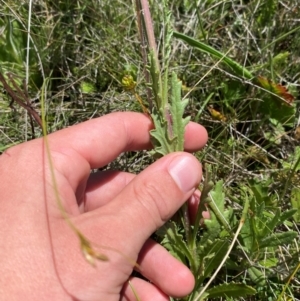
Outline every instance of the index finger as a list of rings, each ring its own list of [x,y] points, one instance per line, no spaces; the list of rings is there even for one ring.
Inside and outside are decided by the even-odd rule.
[[[150,137],[149,131],[153,128],[153,124],[149,118],[141,113],[129,112],[119,112],[109,114],[99,118],[93,119],[49,135],[50,149],[60,152],[71,149],[80,154],[90,165],[91,169],[104,166],[119,156],[122,152],[139,150],[151,148]],[[201,125],[194,123],[189,123],[186,128],[185,137],[185,147],[187,151],[194,151],[198,150],[204,146],[207,140],[207,132]]]

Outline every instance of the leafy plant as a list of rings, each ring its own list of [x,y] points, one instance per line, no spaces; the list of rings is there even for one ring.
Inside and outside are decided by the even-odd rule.
[[[266,273],[260,272],[268,266],[276,266],[279,260],[276,256],[276,248],[283,245],[290,244],[297,236],[297,232],[292,231],[280,233],[275,231],[295,214],[296,210],[281,212],[280,208],[271,209],[266,206],[274,204],[268,194],[264,193],[265,187],[258,184],[240,187],[245,202],[243,211],[241,215],[230,207],[225,210],[225,195],[223,191],[223,181],[218,181],[214,187],[210,180],[211,176],[208,171],[202,190],[202,194],[195,224],[192,225],[188,219],[185,205],[182,209],[181,223],[170,221],[157,232],[161,242],[174,256],[191,268],[196,280],[195,290],[185,299],[195,301],[207,298],[217,298],[222,297],[233,298],[256,294],[256,289],[242,283],[218,283],[212,288],[207,288],[216,275],[222,269],[223,263],[228,268],[233,268],[239,272],[246,271],[247,275],[251,281],[259,290],[264,288],[267,280]],[[149,71],[151,82],[151,90],[154,100],[154,104],[150,112],[155,128],[151,133],[154,149],[152,153],[155,157],[165,155],[173,151],[183,150],[183,138],[184,128],[190,118],[183,118],[184,109],[187,105],[187,100],[181,101],[181,84],[178,80],[176,73],[172,73],[170,84],[168,70],[171,35],[182,39],[200,50],[212,55],[227,65],[235,76],[246,79],[270,92],[270,99],[266,99],[264,105],[269,107],[268,117],[274,119],[281,124],[287,124],[288,120],[281,118],[287,116],[291,119],[295,113],[294,105],[288,110],[281,110],[281,116],[277,115],[273,103],[278,97],[280,102],[277,106],[291,103],[294,99],[285,88],[261,77],[255,77],[245,68],[224,54],[205,44],[178,33],[173,33],[169,28],[171,20],[164,5],[164,21],[165,31],[163,44],[163,69],[160,68],[156,47],[153,36],[153,32],[148,27],[147,38],[150,42]],[[199,228],[199,222],[205,207],[209,208],[210,218],[204,222],[205,228]],[[210,112],[214,118],[221,116],[220,121],[226,122],[226,117],[211,107]],[[266,249],[273,253],[273,257],[262,263]],[[147,19],[144,24],[151,24],[151,20]],[[260,106],[261,114],[265,113],[262,106]],[[143,6],[144,11],[148,10],[148,6]],[[149,11],[144,15],[149,16]]]

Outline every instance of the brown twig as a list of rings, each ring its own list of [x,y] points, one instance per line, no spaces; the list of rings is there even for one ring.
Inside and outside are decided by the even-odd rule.
[[[9,94],[13,101],[17,103],[27,111],[34,119],[42,129],[42,121],[38,113],[32,107],[28,97],[20,88],[16,83],[13,78],[11,74],[9,72],[7,75],[10,80],[11,83],[15,89],[16,89],[17,93],[10,87],[2,73],[0,71],[0,81],[2,84],[7,93]]]
[[[156,67],[159,72],[160,69],[158,57],[157,49],[154,32],[151,15],[149,7],[148,0],[140,0],[140,2],[143,14],[143,18],[149,47],[150,51],[153,51],[155,57],[155,61],[157,65]]]
[[[25,97],[27,104],[27,105],[31,106],[31,103],[29,99],[28,88],[27,90],[28,86],[25,79],[24,81],[23,79],[23,85]],[[32,115],[29,114],[31,129],[32,134],[32,138],[35,139],[34,122]]]
[[[136,0],[137,23],[141,42],[141,48],[144,66],[147,66],[147,53],[146,48],[153,52],[155,59],[156,67],[159,72],[160,69],[157,48],[152,21],[148,0]],[[151,89],[147,89],[148,100],[150,112],[152,112],[152,94]],[[148,84],[150,82],[150,78],[149,73],[146,67],[144,67],[145,78]]]

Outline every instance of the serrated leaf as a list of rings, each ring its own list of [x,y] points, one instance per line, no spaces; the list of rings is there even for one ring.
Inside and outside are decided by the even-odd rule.
[[[169,153],[177,151],[184,151],[184,133],[185,127],[188,123],[190,119],[189,117],[183,119],[184,110],[187,104],[187,100],[183,101],[181,99],[181,83],[178,79],[175,73],[172,73],[171,87],[171,91],[170,104],[169,104],[163,108],[154,108],[153,113],[151,114],[153,121],[155,129],[151,130],[150,133],[154,149],[151,154],[156,157],[163,156]],[[163,100],[162,103],[167,102]]]
[[[183,118],[184,110],[188,103],[188,100],[181,100],[181,89],[182,83],[178,80],[177,76],[173,71],[172,76],[171,84],[172,84],[171,100],[170,113],[171,111],[172,124],[173,136],[177,138],[176,145],[174,145],[175,149],[175,151],[183,151],[184,149],[184,135],[185,127],[188,123],[190,121],[190,117]]]
[[[168,130],[168,126],[166,121],[165,121],[161,119],[158,113],[151,114],[155,129],[150,131],[151,139],[152,145],[153,143],[154,148],[150,153],[155,157],[160,157],[172,152],[172,141],[169,140]]]
[[[206,226],[208,230],[207,232],[210,237],[213,238],[219,237],[223,226],[227,232],[230,232],[230,220],[232,216],[232,210],[225,210],[224,206],[225,198],[223,191],[223,181],[221,180],[216,183],[213,190],[210,191],[210,194],[207,202],[209,207],[210,219],[204,221]],[[222,233],[223,237],[227,233]]]
[[[278,54],[274,57],[272,59],[273,67],[277,67],[276,65],[286,64],[287,63],[287,59],[290,54],[288,51],[284,51],[286,52],[282,52]]]
[[[218,238],[221,231],[221,226],[217,219],[217,218],[214,213],[210,212],[210,219],[204,219],[204,223],[207,228],[207,232],[204,234],[203,239],[209,238],[212,239]]]
[[[216,183],[214,188],[211,191],[211,196],[213,200],[217,206],[220,211],[220,212],[224,212],[224,207],[225,195],[223,192],[223,181],[221,180]]]
[[[208,294],[208,298],[216,298],[225,297],[232,298],[245,297],[249,295],[253,295],[256,294],[256,290],[252,287],[241,283],[231,283],[227,284],[222,284],[209,289],[204,292]]]
[[[175,222],[169,221],[162,227],[157,231],[157,235],[161,236],[159,237],[164,237],[164,240],[162,241],[162,245],[168,249],[171,254],[179,260],[184,263],[186,263],[186,258],[188,259],[189,263],[193,264],[194,260],[190,251],[184,239],[183,238],[182,234],[180,234],[179,228]]]

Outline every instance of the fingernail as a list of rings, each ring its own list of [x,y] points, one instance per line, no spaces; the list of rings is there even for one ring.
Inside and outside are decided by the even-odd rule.
[[[198,180],[199,174],[198,166],[195,166],[195,159],[192,158],[187,156],[177,156],[171,163],[168,168],[168,170],[171,176],[177,184],[180,189],[184,192],[188,192],[196,186]]]

